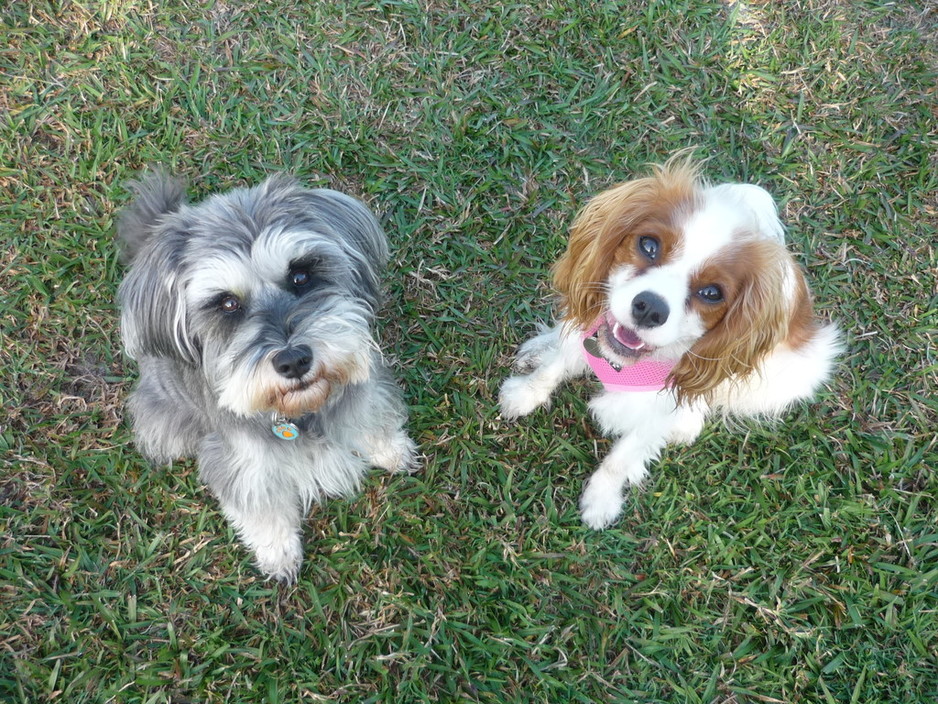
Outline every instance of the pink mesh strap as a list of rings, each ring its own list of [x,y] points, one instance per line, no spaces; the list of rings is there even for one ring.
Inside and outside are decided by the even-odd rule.
[[[584,347],[583,351],[586,360],[596,376],[608,391],[660,391],[665,389],[667,377],[674,365],[674,362],[640,361],[625,367],[618,371],[604,358],[593,355]],[[584,340],[592,336],[601,324],[599,320],[588,332],[583,335]]]

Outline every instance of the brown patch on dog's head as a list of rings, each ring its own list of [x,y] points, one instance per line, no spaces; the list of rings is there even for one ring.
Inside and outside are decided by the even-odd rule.
[[[700,190],[699,165],[682,152],[661,166],[655,166],[652,176],[622,183],[595,196],[580,212],[574,220],[567,249],[554,266],[554,286],[561,295],[565,318],[584,328],[589,327],[603,311],[608,277],[613,270],[624,265],[634,266],[638,272],[651,264],[638,249],[642,238],[648,236],[655,238],[662,247],[655,264],[663,263],[680,248],[680,226],[697,205]]]
[[[802,273],[782,244],[770,239],[745,239],[725,247],[697,273],[692,290],[704,285],[719,285],[723,295],[722,300],[713,304],[692,297],[691,302],[704,322],[707,331],[678,362],[669,375],[679,401],[685,403],[698,398],[708,398],[715,387],[725,380],[745,377],[754,372],[762,358],[783,342],[796,349],[811,338],[816,326],[807,287]]]

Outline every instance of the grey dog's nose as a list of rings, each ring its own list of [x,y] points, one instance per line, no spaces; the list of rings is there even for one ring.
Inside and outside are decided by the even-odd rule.
[[[278,374],[289,379],[294,379],[302,377],[310,369],[312,362],[312,350],[306,345],[293,346],[280,351],[272,359],[272,363]]]

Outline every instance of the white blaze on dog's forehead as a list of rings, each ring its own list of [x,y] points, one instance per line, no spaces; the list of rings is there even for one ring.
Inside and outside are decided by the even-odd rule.
[[[734,233],[738,231],[745,221],[734,208],[730,207],[719,200],[709,199],[705,207],[692,212],[680,228],[683,234],[680,253],[674,264],[679,265],[686,270],[694,268],[714,255],[733,240]]]
[[[793,304],[797,293],[797,282],[796,273],[789,265],[785,270],[783,285],[783,293],[785,300],[789,305]]]
[[[312,231],[287,229],[278,227],[265,230],[252,245],[251,260],[257,273],[267,281],[278,282],[283,280],[294,262],[308,258],[316,258],[325,266],[335,267],[344,257],[341,247],[329,240],[329,235]]]
[[[211,253],[203,259],[190,271],[188,291],[190,296],[196,299],[211,298],[222,292],[229,292],[238,296],[246,296],[259,285],[258,275],[240,253],[220,250]]]
[[[705,194],[710,201],[719,200],[733,207],[740,213],[747,213],[751,220],[749,227],[763,237],[774,239],[781,244],[785,243],[784,229],[778,217],[778,211],[774,199],[764,188],[751,184],[723,184],[706,190]]]

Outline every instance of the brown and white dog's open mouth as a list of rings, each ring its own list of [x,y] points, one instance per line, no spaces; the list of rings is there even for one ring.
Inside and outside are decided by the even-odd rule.
[[[655,348],[644,342],[635,331],[623,325],[608,310],[604,315],[603,320],[597,330],[600,346],[613,355],[621,358],[625,361],[635,361],[653,352]]]

